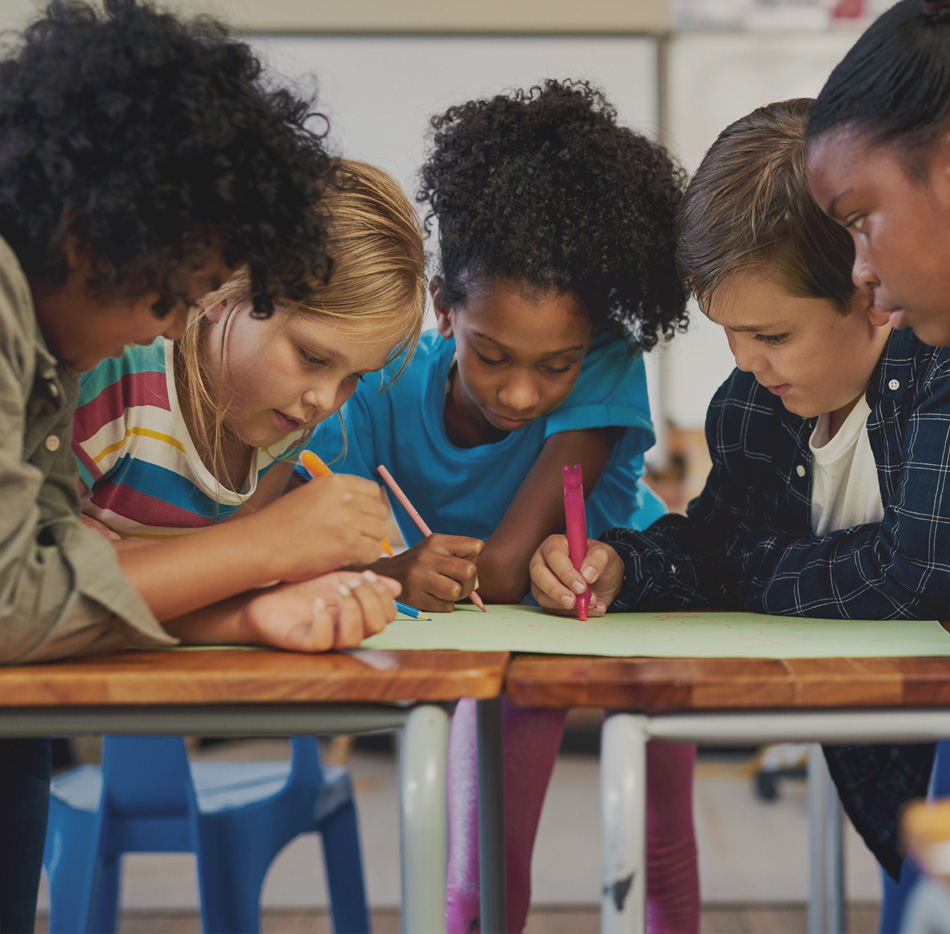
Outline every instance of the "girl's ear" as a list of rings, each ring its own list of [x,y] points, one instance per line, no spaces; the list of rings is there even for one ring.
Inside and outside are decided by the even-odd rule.
[[[438,333],[444,338],[448,339],[453,337],[454,333],[450,307],[446,305],[442,293],[444,282],[441,276],[433,276],[429,284],[429,291],[432,299]]]
[[[223,317],[228,307],[228,301],[222,300],[205,309],[205,316],[207,320],[213,323],[219,322]]]

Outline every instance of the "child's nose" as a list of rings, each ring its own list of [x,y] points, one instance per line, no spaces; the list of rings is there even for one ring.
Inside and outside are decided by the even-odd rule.
[[[735,337],[729,342],[735,358],[736,367],[745,372],[757,372],[764,369],[764,357],[761,351],[750,339],[738,341]]]
[[[858,288],[865,288],[872,289],[881,284],[880,281],[862,249],[856,245],[855,259],[852,268],[852,277],[853,281]]]
[[[514,375],[505,382],[499,392],[499,400],[511,413],[529,413],[534,411],[537,407],[539,395],[535,381],[525,376]]]
[[[332,380],[323,380],[308,387],[302,396],[305,404],[312,407],[322,413],[332,410],[335,404],[338,386]]]

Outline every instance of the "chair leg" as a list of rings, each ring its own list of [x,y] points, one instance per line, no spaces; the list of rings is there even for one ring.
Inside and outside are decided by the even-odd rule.
[[[120,887],[121,855],[116,855],[98,863],[96,876],[91,897],[89,931],[104,934],[118,930],[117,919]]]
[[[245,876],[240,886],[233,886],[229,875],[213,869],[202,874],[199,869],[200,914],[203,934],[260,934],[260,897],[262,884],[257,886],[250,884]]]
[[[902,930],[902,917],[911,895],[921,877],[921,873],[908,857],[902,864],[899,882],[895,882],[884,870],[880,870],[882,881],[882,896],[879,923],[879,934],[895,934]]]
[[[259,934],[261,922],[260,913],[260,900],[264,879],[272,857],[264,858],[257,852],[234,853],[226,833],[212,843],[206,827],[201,834],[201,843],[196,852],[201,921],[204,934]]]
[[[46,871],[50,902],[48,929],[51,934],[75,934],[86,929],[88,898],[86,885],[90,863],[95,858],[92,843],[95,826],[95,814],[70,811],[52,798],[44,850],[43,864]]]
[[[351,800],[339,808],[322,823],[320,830],[334,930],[338,934],[368,934],[370,926],[362,862],[356,808]]]

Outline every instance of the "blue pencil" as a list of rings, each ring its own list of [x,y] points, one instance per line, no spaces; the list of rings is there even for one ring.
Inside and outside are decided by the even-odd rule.
[[[428,620],[432,618],[422,616],[421,611],[415,608],[394,600],[397,610],[401,613],[415,619]]]

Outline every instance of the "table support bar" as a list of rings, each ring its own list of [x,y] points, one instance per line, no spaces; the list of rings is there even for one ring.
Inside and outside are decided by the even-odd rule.
[[[675,713],[649,715],[648,737],[670,741],[697,742],[706,745],[753,745],[786,741],[797,742],[848,743],[878,742],[883,743],[914,743],[935,741],[950,736],[950,710],[930,708],[823,710]]]
[[[187,732],[194,735],[235,736],[276,736],[371,732],[402,728],[411,708],[392,705],[299,705],[157,705],[129,706],[4,708],[3,715],[3,736],[69,736],[108,733],[139,735],[179,735],[187,726]]]

